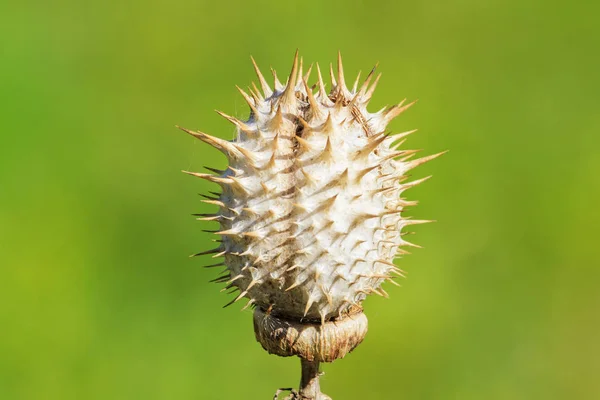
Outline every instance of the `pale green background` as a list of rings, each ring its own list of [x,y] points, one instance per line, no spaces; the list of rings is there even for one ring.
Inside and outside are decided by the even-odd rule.
[[[450,154],[415,171],[415,178],[433,174],[434,178],[409,194],[421,204],[411,212],[415,217],[437,219],[439,223],[416,228],[415,241],[426,248],[398,262],[410,273],[402,288],[388,287],[391,299],[374,298],[365,302],[371,328],[365,342],[348,358],[324,367],[323,390],[336,399],[600,399],[600,152],[600,48],[599,7],[595,2],[531,1],[279,2],[127,1],[2,1],[0,11],[0,399],[101,399],[270,399],[277,387],[298,385],[299,361],[267,355],[253,339],[250,310],[240,313],[239,306],[220,308],[230,299],[207,281],[216,275],[186,255],[210,248],[209,237],[189,214],[209,210],[196,195],[210,188],[179,170],[225,165],[219,153],[174,128],[175,123],[231,139],[233,127],[212,111],[216,108],[241,117],[248,112],[234,85],[247,86],[254,78],[248,55],[252,54],[266,71],[271,64],[285,75],[296,47],[307,61],[330,62],[341,49],[349,77],[379,61],[383,76],[372,109],[407,98],[421,101],[392,125],[393,130],[421,129],[407,144],[431,153],[450,148]]]

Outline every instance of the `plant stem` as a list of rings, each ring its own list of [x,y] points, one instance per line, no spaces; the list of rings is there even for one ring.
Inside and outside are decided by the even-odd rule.
[[[319,379],[320,375],[319,368],[320,361],[309,361],[303,358],[300,358],[301,362],[301,369],[302,371],[300,387],[300,398],[304,400],[331,400],[329,397],[321,393]]]

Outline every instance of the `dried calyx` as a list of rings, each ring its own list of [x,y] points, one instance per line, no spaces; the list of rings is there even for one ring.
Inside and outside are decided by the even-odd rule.
[[[250,108],[250,117],[244,121],[218,112],[237,127],[237,137],[232,141],[185,129],[188,133],[220,150],[229,159],[229,167],[223,171],[205,167],[213,173],[186,172],[219,185],[223,191],[203,201],[219,207],[216,213],[199,215],[201,220],[218,222],[221,228],[213,232],[221,236],[218,247],[198,254],[224,258],[224,262],[210,266],[225,266],[224,274],[214,280],[226,284],[225,290],[240,291],[228,305],[244,298],[255,308],[255,329],[257,338],[267,351],[280,355],[298,355],[305,360],[330,361],[343,356],[363,339],[367,324],[360,304],[371,293],[388,296],[381,286],[384,282],[396,283],[393,278],[405,275],[393,262],[395,258],[407,253],[402,247],[417,246],[405,240],[401,231],[406,226],[430,222],[403,217],[404,208],[417,204],[401,197],[403,192],[428,178],[407,182],[407,171],[443,154],[414,158],[416,151],[402,148],[405,138],[414,131],[393,134],[385,131],[388,123],[415,103],[401,103],[374,113],[367,112],[367,107],[381,75],[372,70],[360,86],[358,76],[351,88],[347,88],[340,55],[336,72],[330,65],[331,89],[327,92],[318,63],[316,85],[309,84],[312,65],[305,74],[296,52],[291,73],[284,86],[273,71],[274,87],[270,86],[252,59],[262,91],[255,84],[246,91],[238,88]]]

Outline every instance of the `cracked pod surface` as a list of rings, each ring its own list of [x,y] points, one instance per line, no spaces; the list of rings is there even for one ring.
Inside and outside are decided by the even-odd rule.
[[[270,87],[252,59],[263,92],[254,85],[247,92],[238,88],[251,109],[249,118],[245,121],[220,113],[236,126],[237,137],[231,142],[200,132],[184,131],[222,151],[230,161],[226,171],[208,168],[213,174],[186,172],[220,185],[223,192],[203,201],[219,207],[217,213],[200,215],[200,219],[219,222],[221,239],[217,248],[197,254],[223,258],[224,274],[214,280],[240,292],[229,304],[246,297],[252,305],[284,318],[327,321],[358,307],[368,294],[388,295],[380,286],[386,281],[394,283],[393,276],[403,276],[403,271],[394,265],[394,258],[406,253],[401,247],[414,245],[404,240],[401,231],[404,227],[429,221],[405,218],[401,215],[405,208],[417,203],[400,198],[403,192],[428,178],[407,182],[407,171],[442,154],[413,159],[416,151],[402,149],[405,137],[415,131],[393,134],[385,131],[389,122],[414,104],[405,102],[371,113],[366,109],[381,75],[374,78],[375,67],[360,86],[358,76],[350,89],[346,86],[341,57],[338,55],[337,72],[330,66],[331,89],[327,92],[317,63],[317,82],[313,87],[308,84],[312,67],[304,74],[296,52],[291,73],[284,86],[274,73],[274,88]]]

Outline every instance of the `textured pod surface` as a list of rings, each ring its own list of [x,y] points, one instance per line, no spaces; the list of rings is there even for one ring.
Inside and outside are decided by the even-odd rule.
[[[360,344],[365,337],[368,329],[368,321],[366,315],[362,312],[352,313],[339,320],[331,321],[322,324],[318,323],[312,324],[283,319],[266,313],[258,307],[254,312],[254,328],[257,341],[261,343],[262,347],[271,354],[275,354],[282,357],[293,356],[298,356],[309,361],[331,362],[344,357]]]
[[[251,109],[249,120],[243,121],[220,113],[237,127],[237,138],[230,142],[199,132],[185,131],[223,152],[230,162],[226,171],[210,170],[216,174],[189,173],[220,185],[223,192],[205,201],[220,208],[215,214],[203,214],[201,219],[218,221],[220,229],[214,232],[221,236],[220,247],[197,255],[211,254],[215,257],[224,256],[225,274],[215,280],[240,291],[232,303],[244,297],[250,299],[249,304],[286,318],[324,321],[344,314],[352,307],[357,307],[371,293],[386,295],[380,284],[404,273],[392,263],[394,258],[406,252],[398,247],[414,245],[403,240],[400,230],[408,225],[427,222],[402,218],[404,207],[416,204],[400,197],[403,191],[423,181],[406,182],[407,171],[441,154],[412,160],[416,151],[400,149],[405,137],[413,131],[393,135],[385,131],[387,124],[413,104],[399,104],[372,114],[366,109],[380,76],[374,78],[374,68],[360,87],[358,77],[351,90],[346,86],[341,58],[338,58],[337,72],[330,68],[331,90],[327,92],[317,64],[317,84],[308,86],[310,71],[304,75],[296,53],[291,73],[285,86],[275,77],[274,89],[270,87],[254,63],[263,93],[255,86],[248,93],[239,89]]]

